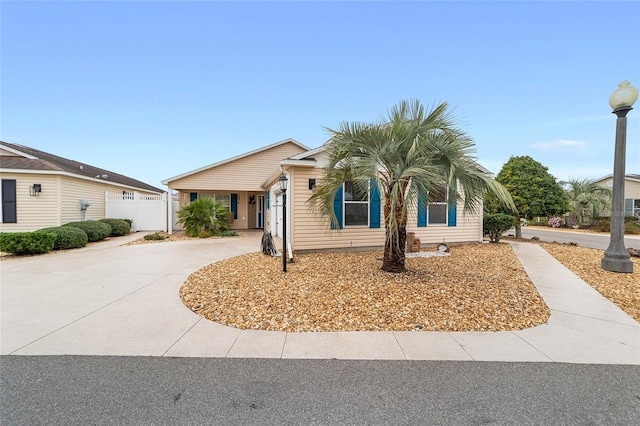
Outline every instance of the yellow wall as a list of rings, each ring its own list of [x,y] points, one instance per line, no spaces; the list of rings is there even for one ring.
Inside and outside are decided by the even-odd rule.
[[[322,174],[322,169],[297,167],[289,171],[295,184],[292,189],[294,192],[293,197],[295,201],[291,211],[292,216],[291,237],[293,250],[310,250],[336,248],[363,247],[383,247],[385,236],[383,213],[381,207],[381,228],[344,228],[340,230],[330,230],[326,221],[318,218],[311,212],[307,200],[313,194],[308,188],[308,179],[315,178],[318,182]],[[482,240],[482,219],[480,215],[463,215],[461,206],[457,207],[457,226],[453,227],[445,226],[437,226],[417,227],[417,219],[416,214],[410,214],[407,232],[415,232],[422,244],[435,244],[443,242],[451,243],[458,242],[476,242]]]
[[[291,142],[274,147],[197,173],[169,182],[170,188],[182,192],[197,192],[206,190],[235,192],[242,191],[262,191],[261,184],[274,169],[280,161],[291,156],[304,152],[303,148]]]
[[[116,192],[129,189],[98,180],[82,179],[64,175],[50,174],[15,173],[1,173],[1,179],[16,179],[17,217],[17,223],[0,223],[0,231],[5,232],[28,232],[48,227],[59,226],[71,222],[83,220],[82,212],[80,208],[80,200],[84,199],[92,203],[87,210],[86,220],[97,220],[105,218],[105,192],[109,191]],[[43,191],[36,197],[30,195],[29,188],[35,183],[40,183]]]
[[[0,232],[24,232],[31,231],[47,227],[58,226],[60,218],[59,177],[55,175],[47,175],[12,173],[2,173],[0,176],[3,179],[16,179],[16,211],[17,223],[0,223]],[[30,189],[35,182],[41,184],[42,192],[37,196],[30,196]]]

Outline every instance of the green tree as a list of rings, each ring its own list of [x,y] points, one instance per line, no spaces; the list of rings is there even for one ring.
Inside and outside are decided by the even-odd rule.
[[[456,127],[445,102],[426,110],[418,100],[401,102],[389,110],[388,115],[377,123],[341,123],[339,130],[327,129],[333,137],[325,144],[329,160],[315,192],[309,201],[316,212],[330,219],[333,226],[338,224],[333,208],[335,195],[344,182],[351,181],[359,191],[367,191],[370,185],[376,185],[382,200],[385,231],[384,256],[382,270],[389,272],[404,272],[407,217],[410,211],[414,211],[420,196],[424,201],[431,194],[436,194],[439,185],[446,185],[449,190],[449,203],[455,203],[460,199],[464,201],[464,212],[481,210],[483,195],[491,190],[497,198],[514,207],[507,190],[479,168],[471,155],[475,147],[472,139]]]
[[[224,232],[229,228],[227,218],[230,213],[229,209],[220,202],[214,200],[210,197],[202,197],[195,200],[178,211],[178,222],[184,226],[186,235],[194,237],[207,237]]]
[[[612,193],[611,189],[598,185],[594,180],[584,179],[570,179],[560,184],[564,186],[570,209],[569,220],[571,225],[578,225],[587,224],[591,222],[595,215],[599,214],[604,209],[610,207]]]
[[[516,237],[521,237],[521,218],[531,218],[535,216],[548,216],[561,215],[569,210],[567,199],[562,188],[552,175],[548,173],[548,168],[528,156],[513,156],[503,166],[496,178],[510,193],[517,209],[515,226],[516,230]],[[485,204],[487,212],[494,213],[508,213],[496,197],[488,196]]]

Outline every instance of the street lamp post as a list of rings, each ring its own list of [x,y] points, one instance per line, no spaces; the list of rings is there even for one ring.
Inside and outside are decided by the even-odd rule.
[[[617,115],[612,196],[610,243],[601,261],[601,268],[612,272],[633,273],[633,263],[624,245],[624,195],[625,173],[626,139],[627,115],[638,96],[638,90],[630,85],[629,81],[622,81],[617,90],[610,96],[609,103],[613,109],[613,113]]]
[[[283,172],[278,180],[279,187],[282,192],[283,205],[282,209],[283,219],[283,233],[282,237],[283,241],[283,247],[282,251],[283,261],[283,272],[287,273],[287,233],[286,210],[286,195],[288,179]]]

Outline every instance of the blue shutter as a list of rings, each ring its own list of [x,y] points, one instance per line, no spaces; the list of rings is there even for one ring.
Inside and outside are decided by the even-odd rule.
[[[448,226],[452,226],[452,227],[456,226],[457,204],[456,196],[455,191],[450,191],[449,194],[449,199],[450,203],[448,207]],[[453,202],[450,201],[453,200]]]
[[[267,191],[266,194],[266,209],[269,210],[270,208],[270,191]]]
[[[197,200],[197,193],[195,192],[191,192],[190,195],[190,202],[192,202],[196,200]]]
[[[423,193],[418,195],[417,212],[417,227],[427,227],[427,213],[428,201]]]
[[[374,179],[371,179],[370,184],[370,205],[369,214],[370,228],[380,228],[380,195],[377,183]]]
[[[343,225],[342,223],[343,219],[343,187],[341,186],[336,193],[334,200],[333,206],[334,208],[334,212],[337,218],[338,224],[338,229],[342,229]],[[331,225],[331,229],[336,229],[336,228],[332,221]]]
[[[2,195],[2,223],[17,223],[17,203],[16,180],[10,179],[1,179]]]
[[[233,214],[233,218],[236,219],[238,218],[237,205],[238,204],[237,199],[237,194],[233,194],[232,192],[231,197],[231,202],[230,200],[231,206],[231,211]]]

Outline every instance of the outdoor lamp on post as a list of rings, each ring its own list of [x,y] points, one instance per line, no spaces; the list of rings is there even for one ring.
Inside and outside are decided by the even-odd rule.
[[[601,268],[612,272],[633,273],[633,264],[624,245],[624,193],[625,171],[627,115],[638,97],[638,90],[630,85],[629,80],[620,82],[618,89],[610,96],[609,103],[617,117],[614,162],[611,214],[611,220],[610,243],[601,261]]]
[[[283,272],[287,272],[286,258],[287,256],[287,243],[286,239],[287,235],[286,209],[286,195],[288,180],[284,173],[282,173],[278,180],[279,187],[282,192],[283,202],[283,233],[282,237],[283,241],[283,248],[282,252],[283,260]]]

